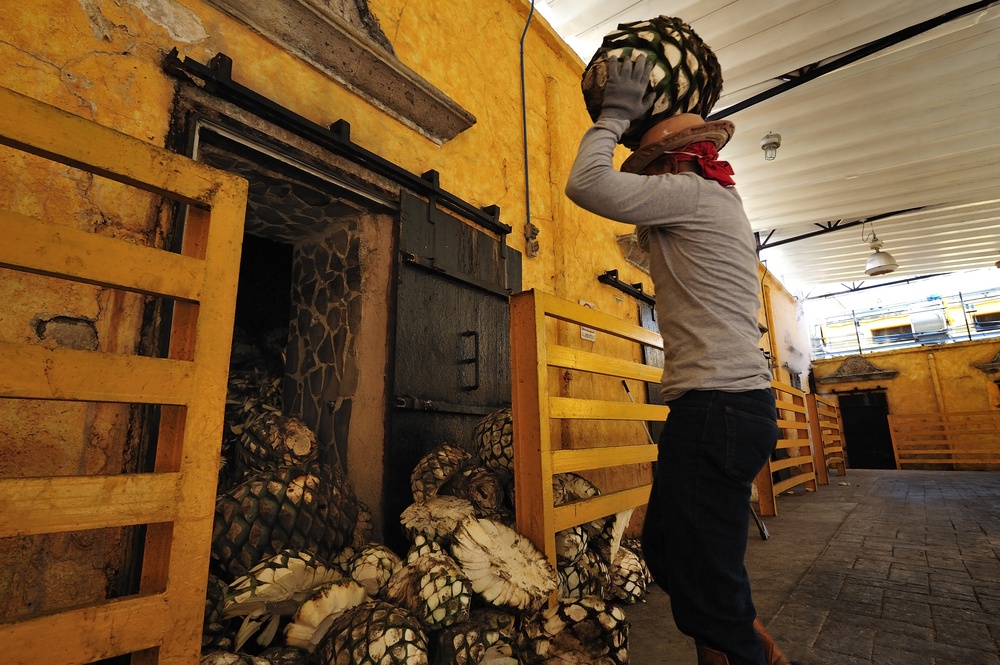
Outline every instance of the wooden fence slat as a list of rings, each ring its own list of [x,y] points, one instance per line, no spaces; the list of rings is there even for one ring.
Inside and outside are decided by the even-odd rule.
[[[787,479],[775,482],[773,486],[775,495],[780,495],[781,493],[800,485],[807,484],[812,478],[812,474],[804,474],[800,475],[794,475]]]
[[[930,428],[922,426],[914,428],[912,427],[901,427],[896,429],[908,437],[921,436],[929,437],[932,436],[944,436],[951,437],[970,436],[986,434],[992,436],[997,432],[991,427],[988,429],[983,428],[978,423],[973,426],[963,426],[957,423],[943,425],[938,428]]]
[[[556,419],[590,419],[644,421],[653,421],[665,419],[669,411],[668,407],[661,405],[641,403],[618,402],[558,397],[550,397],[549,402],[550,417]]]
[[[1000,465],[1000,413],[993,411],[979,412],[967,412],[904,414],[893,414],[888,417],[897,469],[906,466],[971,464]]]
[[[970,417],[986,419],[996,419],[1000,416],[1000,412],[988,411],[954,411],[950,412],[917,413],[915,414],[891,414],[892,419],[903,421],[924,419],[931,420],[948,420],[965,418]]]
[[[27,272],[76,280],[81,282],[146,294],[186,300],[199,300],[204,279],[204,261],[179,254],[174,254],[58,224],[28,217],[0,209],[0,259],[0,267],[16,268]]]
[[[928,445],[940,445],[945,444],[957,450],[963,449],[969,446],[982,443],[989,444],[996,442],[994,436],[984,436],[980,434],[970,435],[969,434],[961,435],[950,434],[947,438],[910,438],[905,445],[904,449],[908,449],[915,446]]]
[[[649,496],[652,485],[648,484],[612,493],[604,494],[588,499],[554,507],[554,523],[553,528],[558,531],[591,521],[648,503]]]
[[[660,368],[650,366],[635,362],[618,359],[583,350],[554,345],[550,345],[547,350],[547,362],[551,366],[569,369],[576,369],[592,373],[648,382],[658,383],[662,372]]]
[[[777,442],[776,449],[783,449],[809,447],[811,448],[809,439],[802,437],[800,438],[779,438]]]
[[[134,474],[109,476],[22,478],[5,479],[0,485],[0,537],[31,535],[155,523],[175,520],[177,515],[179,474],[174,473]]]
[[[811,455],[805,456],[801,455],[772,461],[770,463],[770,468],[772,473],[785,469],[807,464],[811,464],[812,460]],[[796,474],[799,475],[808,475],[806,474]]]
[[[52,400],[94,401],[151,404],[183,404],[189,400],[193,385],[193,363],[185,361],[113,354],[60,348],[50,349],[39,346],[0,342],[0,397]]]
[[[905,453],[907,457],[920,456],[948,455],[949,456],[996,453],[996,448],[992,447],[955,449],[951,448],[927,449],[907,449]]]
[[[650,444],[637,444],[639,445],[612,446],[589,449],[559,450],[552,452],[552,473],[564,473],[598,469],[630,464],[655,462],[657,458],[657,446]]]
[[[5,88],[0,87],[0,143],[60,163],[65,164],[186,203],[206,207],[217,198],[220,181],[219,171],[181,155],[176,154]]]
[[[801,414],[806,414],[807,410],[806,406],[790,402],[776,401],[776,407],[779,412],[786,411]]]
[[[950,457],[937,459],[931,458],[910,458],[904,459],[904,463],[911,464],[924,464],[947,465],[961,464],[964,465],[995,465],[998,463],[995,454],[990,454],[979,457],[959,458]]]
[[[662,350],[663,345],[662,337],[657,333],[616,318],[604,313],[593,310],[540,291],[535,291],[539,301],[539,306],[549,317],[576,325],[581,325],[631,341]]]
[[[79,665],[157,647],[164,642],[170,619],[170,609],[163,593],[143,596],[123,598],[52,614],[47,614],[13,623],[0,623],[0,644],[16,647],[13,654],[6,652],[8,659],[12,654],[14,665]],[[37,659],[19,659],[18,654],[37,654]]]

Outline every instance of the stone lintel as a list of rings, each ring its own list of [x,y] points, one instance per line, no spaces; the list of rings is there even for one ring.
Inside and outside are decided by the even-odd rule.
[[[309,63],[376,107],[440,145],[448,141],[476,123],[475,116],[399,61],[394,55],[365,35],[317,0],[292,0],[249,2],[242,0],[207,0],[213,5],[243,22],[295,56]]]
[[[816,377],[817,382],[823,384],[886,380],[894,378],[899,374],[898,370],[884,370],[875,366],[862,356],[856,355],[845,359],[835,372],[824,377]]]

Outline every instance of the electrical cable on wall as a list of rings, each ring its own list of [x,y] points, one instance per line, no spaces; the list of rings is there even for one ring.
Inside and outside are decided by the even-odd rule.
[[[531,223],[528,149],[528,136],[526,102],[525,65],[525,54],[524,49],[526,36],[533,17],[535,6],[534,0],[531,0],[531,5],[520,42],[521,107],[522,113],[523,148],[525,199],[525,216],[524,235],[526,243],[525,250],[525,255],[532,258],[537,256],[539,245],[537,238],[540,229]]]

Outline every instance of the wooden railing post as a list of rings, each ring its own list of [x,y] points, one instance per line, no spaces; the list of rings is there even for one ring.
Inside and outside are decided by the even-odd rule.
[[[825,445],[821,417],[817,408],[817,397],[813,392],[806,396],[810,437],[813,445],[813,458],[818,482],[822,485],[829,485],[829,476],[826,459]]]
[[[816,465],[809,433],[808,410],[806,404],[805,393],[797,390],[792,396],[792,402],[798,407],[802,407],[802,411],[796,411],[794,419],[798,423],[796,426],[796,438],[805,441],[809,450],[807,455],[801,456],[811,461],[803,461],[800,467],[807,475],[811,474],[811,479],[807,480],[805,484],[806,488],[814,491],[818,490]],[[825,468],[825,461],[822,466]]]
[[[772,473],[770,463],[767,463],[758,474],[756,481],[757,491],[759,503],[759,511],[761,516],[773,516],[777,515],[777,510],[774,490]]]
[[[548,405],[548,373],[545,355],[545,336],[544,313],[540,312],[533,290],[511,296],[510,304],[513,435],[514,439],[515,507],[517,531],[530,539],[555,565],[555,542],[554,538],[551,451]]]

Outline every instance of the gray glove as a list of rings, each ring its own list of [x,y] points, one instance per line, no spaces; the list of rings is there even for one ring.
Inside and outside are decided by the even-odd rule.
[[[650,74],[654,64],[647,61],[645,54],[640,54],[634,62],[627,58],[612,58],[607,61],[607,81],[604,88],[601,117],[622,119],[631,121],[642,116],[654,105],[655,93],[649,88]]]

